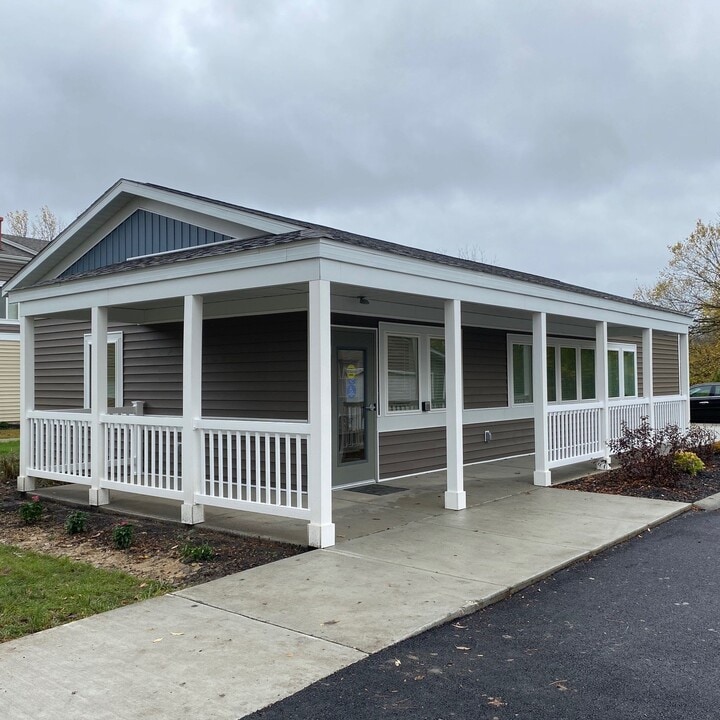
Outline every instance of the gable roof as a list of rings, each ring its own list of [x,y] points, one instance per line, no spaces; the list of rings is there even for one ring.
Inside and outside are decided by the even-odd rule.
[[[283,232],[271,232],[251,238],[232,240],[136,258],[75,274],[69,277],[40,280],[20,285],[13,279],[15,286],[25,287],[53,285],[88,278],[210,257],[312,240],[325,239],[356,247],[451,267],[465,269],[492,276],[505,278],[640,307],[668,312],[685,317],[690,317],[674,310],[645,302],[533,274],[398,244],[306,221],[291,218],[155,184],[121,179],[85,211],[52,243],[50,248],[72,232],[72,228],[85,218],[92,221],[92,211],[113,192],[129,194],[136,193],[141,197],[147,193],[160,193],[166,203],[174,199],[200,203],[206,211],[215,209],[245,218],[259,218],[289,231]],[[42,257],[37,257],[29,267],[42,262]],[[28,273],[27,268],[15,278]]]

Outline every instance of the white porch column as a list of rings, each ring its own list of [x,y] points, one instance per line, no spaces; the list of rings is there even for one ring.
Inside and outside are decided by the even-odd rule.
[[[547,412],[548,408],[547,393],[547,324],[545,312],[533,313],[533,334],[532,359],[534,422],[535,457],[534,485],[551,486],[551,475],[548,458],[548,433]]]
[[[461,510],[466,508],[466,493],[464,489],[463,431],[463,381],[462,356],[461,302],[457,300],[445,300],[444,307],[446,369],[446,425],[447,447],[447,487],[444,498],[446,509]]]
[[[690,420],[689,377],[689,337],[688,333],[683,333],[679,335],[679,386],[680,394],[685,397],[683,416],[683,429],[689,428]]]
[[[655,427],[654,395],[653,386],[653,337],[651,328],[644,328],[642,331],[642,348],[643,358],[642,362],[643,380],[643,396],[648,398],[648,421],[651,427]]]
[[[309,423],[311,428],[307,476],[310,521],[308,528],[308,543],[314,547],[323,548],[335,545],[335,526],[332,520],[332,416],[331,305],[330,282],[325,280],[314,280],[309,282],[308,343],[308,403]]]
[[[90,350],[91,368],[90,388],[91,392],[91,486],[89,490],[89,504],[95,506],[103,505],[109,503],[109,491],[100,487],[100,483],[105,474],[105,455],[106,451],[105,434],[105,427],[101,424],[100,415],[107,413],[108,379],[107,368],[107,347],[108,309],[104,307],[92,307],[91,312],[91,346]]]
[[[608,446],[609,436],[609,400],[608,357],[607,322],[598,320],[595,324],[596,345],[595,360],[595,381],[596,399],[601,403],[599,435],[600,444],[605,462],[609,467],[610,461],[610,454]]]
[[[17,479],[17,490],[22,491],[31,491],[35,489],[35,478],[28,476],[27,470],[30,465],[30,422],[28,418],[28,412],[34,408],[35,398],[35,332],[34,317],[20,316],[20,473]]]
[[[199,489],[201,473],[201,451],[202,433],[194,427],[194,421],[202,416],[202,393],[203,297],[196,295],[184,297],[183,346],[183,415],[182,438],[182,475],[183,503],[181,509],[181,521],[186,524],[196,524],[204,521],[204,506],[195,502],[195,494]]]

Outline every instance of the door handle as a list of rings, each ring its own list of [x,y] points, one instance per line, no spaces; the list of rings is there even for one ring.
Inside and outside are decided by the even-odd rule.
[[[705,405],[709,404],[709,401],[700,401],[699,404]]]
[[[377,409],[376,403],[372,403],[369,405],[364,407],[365,410],[372,411],[376,411]]]

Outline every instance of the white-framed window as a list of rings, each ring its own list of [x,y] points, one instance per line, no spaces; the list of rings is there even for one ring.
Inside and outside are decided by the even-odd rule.
[[[18,307],[16,303],[10,303],[9,298],[6,296],[0,298],[0,320],[7,322],[8,321],[18,321]],[[0,290],[5,283],[0,281]]]
[[[424,404],[432,410],[443,410],[446,406],[445,353],[445,341],[442,329],[380,323],[380,352],[381,362],[380,385],[381,411],[388,415],[422,413]]]
[[[595,373],[596,363],[594,342],[556,338],[547,338],[547,394],[549,403],[564,402],[578,402],[595,399]],[[532,403],[532,340],[530,336],[508,335],[508,378],[509,402],[511,406]],[[637,397],[637,349],[635,345],[627,344],[608,343],[608,373],[610,397]]]
[[[108,408],[123,406],[123,332],[108,332],[107,337],[107,404]],[[91,334],[84,334],[84,407],[91,408]]]

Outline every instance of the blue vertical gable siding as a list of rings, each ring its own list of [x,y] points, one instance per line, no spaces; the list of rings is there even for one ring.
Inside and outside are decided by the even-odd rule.
[[[62,273],[61,277],[67,277],[122,262],[132,257],[152,254],[209,244],[231,239],[232,237],[160,215],[142,210],[137,210],[70,267]]]

